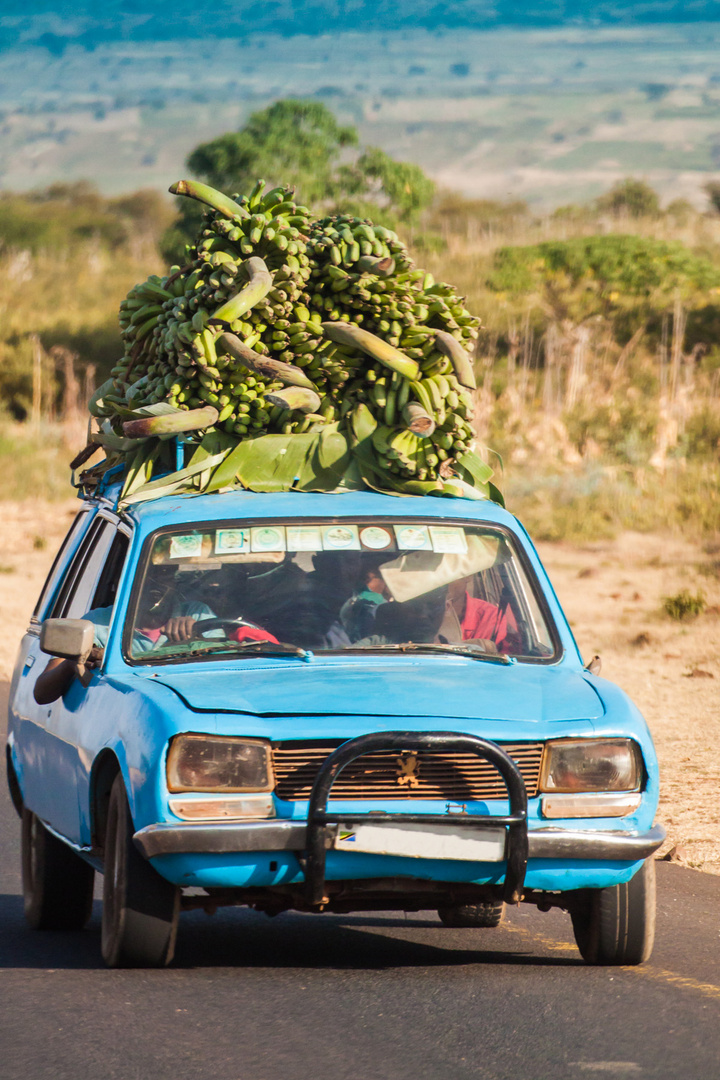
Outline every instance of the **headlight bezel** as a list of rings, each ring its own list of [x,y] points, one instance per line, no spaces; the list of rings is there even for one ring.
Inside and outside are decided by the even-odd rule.
[[[606,737],[578,737],[554,740],[549,740],[545,746],[538,781],[538,794],[587,794],[609,792],[617,793],[638,792],[642,790],[645,782],[645,768],[641,748],[635,739],[625,736],[608,736]],[[628,784],[602,784],[592,780],[583,781],[581,774],[576,773],[574,782],[559,783],[551,782],[553,770],[559,768],[560,762],[553,762],[553,756],[559,757],[563,752],[571,757],[574,750],[581,750],[586,762],[588,758],[588,751],[599,750],[598,767],[602,768],[602,749],[609,751],[613,746],[619,751],[625,750],[630,752],[634,783]],[[606,758],[609,768],[612,763]]]
[[[175,735],[168,746],[165,774],[168,792],[175,794],[202,792],[210,794],[260,794],[274,791],[275,785],[271,746],[269,740],[238,736],[231,736],[189,732]],[[189,783],[187,773],[183,778],[181,771],[183,765],[188,768],[188,763],[183,763],[181,757],[183,750],[187,748],[198,751],[202,742],[220,751],[223,743],[233,751],[245,746],[262,752],[261,769],[252,780],[244,784],[232,783],[212,783],[203,778],[198,782]],[[225,765],[225,769],[231,769],[234,763],[230,762]],[[223,767],[221,762],[217,767]]]

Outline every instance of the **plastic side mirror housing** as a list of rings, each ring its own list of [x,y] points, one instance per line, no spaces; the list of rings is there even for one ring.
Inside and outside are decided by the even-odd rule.
[[[93,646],[95,631],[95,625],[90,620],[61,618],[52,618],[44,621],[41,627],[40,640],[40,647],[42,651],[50,655],[72,660],[81,665],[85,663]]]

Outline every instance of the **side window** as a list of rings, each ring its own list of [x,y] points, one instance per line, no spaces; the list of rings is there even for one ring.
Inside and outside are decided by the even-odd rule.
[[[88,520],[89,510],[84,508],[76,516],[54,560],[32,615],[32,619],[37,619],[51,598],[59,582],[62,570],[65,564],[65,554],[72,550]]]
[[[129,539],[123,532],[117,531],[112,543],[93,597],[88,610],[104,607],[114,607],[120,578],[129,546]]]
[[[52,617],[81,618],[90,607],[90,602],[95,592],[100,574],[109,550],[116,533],[116,526],[102,517],[93,523],[72,564],[51,612]]]

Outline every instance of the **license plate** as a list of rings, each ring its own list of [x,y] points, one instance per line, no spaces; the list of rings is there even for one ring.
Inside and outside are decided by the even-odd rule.
[[[431,859],[440,859],[479,862],[499,862],[505,858],[506,831],[502,828],[475,829],[448,825],[369,823],[338,828],[334,845],[336,850]]]

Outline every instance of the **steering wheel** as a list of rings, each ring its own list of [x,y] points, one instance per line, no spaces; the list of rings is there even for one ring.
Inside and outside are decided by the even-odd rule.
[[[262,630],[262,628],[249,620],[241,618],[232,619],[222,618],[210,618],[206,619],[200,619],[196,621],[192,629],[192,640],[202,640],[205,636],[207,632],[220,629],[224,630],[226,638],[228,637],[230,632],[240,627],[247,627],[258,630]]]

